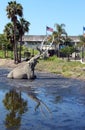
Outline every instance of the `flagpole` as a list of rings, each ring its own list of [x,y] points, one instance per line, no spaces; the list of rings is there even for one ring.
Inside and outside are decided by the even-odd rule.
[[[83,26],[83,36],[85,36],[85,26]]]
[[[46,37],[47,35],[47,25],[46,27]]]

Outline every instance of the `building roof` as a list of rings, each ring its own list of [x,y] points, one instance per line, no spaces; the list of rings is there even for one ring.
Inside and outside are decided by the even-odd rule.
[[[37,42],[41,42],[45,39],[46,35],[24,35],[22,39],[22,41]],[[79,36],[69,36],[69,38],[71,38],[73,42],[79,42],[80,41]]]
[[[79,42],[80,40],[79,36],[69,36],[72,40],[74,42]]]
[[[41,42],[45,39],[46,35],[24,35],[22,39],[24,41],[31,41],[29,42],[33,41],[31,42],[35,41],[34,42],[38,41]]]

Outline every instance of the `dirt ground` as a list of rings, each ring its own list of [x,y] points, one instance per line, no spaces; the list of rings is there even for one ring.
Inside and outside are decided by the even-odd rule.
[[[14,64],[14,60],[8,59],[0,59],[0,67],[9,68],[13,68],[17,67],[17,64]]]
[[[13,60],[7,59],[0,59],[0,67],[11,67],[12,68],[17,66],[15,65]]]

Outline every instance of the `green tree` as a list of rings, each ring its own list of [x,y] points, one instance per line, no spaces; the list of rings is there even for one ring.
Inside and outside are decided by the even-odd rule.
[[[65,27],[65,24],[57,24],[57,22],[54,26],[56,30],[57,31],[54,31],[52,35],[54,36],[54,41],[55,43],[58,47],[58,53],[59,51],[59,45],[60,43],[64,43],[65,40],[67,36],[67,34],[64,27]],[[59,57],[59,52],[58,55]]]
[[[22,40],[22,36],[26,33],[24,32],[29,32],[29,27],[30,23],[23,18],[22,18],[18,21],[17,22],[17,28],[19,32],[20,45],[19,56],[19,62],[21,62],[21,50]]]
[[[70,56],[75,50],[76,49],[72,46],[67,46],[63,48],[60,50],[61,53],[68,58],[68,62],[70,60]]]
[[[4,58],[8,57],[7,56],[7,49],[9,45],[9,42],[4,34],[0,34],[0,50],[3,50],[4,54]]]
[[[21,4],[15,2],[17,1],[10,1],[12,2],[8,2],[8,4],[6,8],[8,18],[11,19],[12,23],[13,21],[14,29],[14,63],[18,63],[18,51],[17,47],[16,34],[17,26],[16,25],[18,18],[18,16],[21,17],[23,16],[23,6],[22,8]]]
[[[85,44],[85,36],[81,35],[80,37],[79,35],[80,40],[80,44],[79,44],[82,49],[82,61],[84,61],[84,56]]]
[[[4,34],[9,41],[10,43],[10,45],[14,53],[15,54],[15,53],[14,49],[15,51],[14,46],[15,48],[14,43],[14,27],[13,23],[9,23],[5,25],[4,30]],[[17,29],[16,37],[16,41],[20,40],[19,39],[19,34]],[[15,56],[15,55],[14,55],[14,56]]]
[[[14,47],[14,27],[12,23],[7,23],[4,28],[4,33],[7,38],[11,44],[13,44]]]

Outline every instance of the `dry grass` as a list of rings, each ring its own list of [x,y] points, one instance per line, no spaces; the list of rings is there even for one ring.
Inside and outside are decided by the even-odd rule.
[[[56,57],[56,60],[44,60],[46,61],[40,60],[41,61],[37,64],[36,68],[37,70],[49,72],[63,75],[64,77],[68,77],[80,79],[85,80],[85,64],[81,64],[81,63],[77,61],[73,61],[67,62],[68,61],[61,59],[57,59]]]

